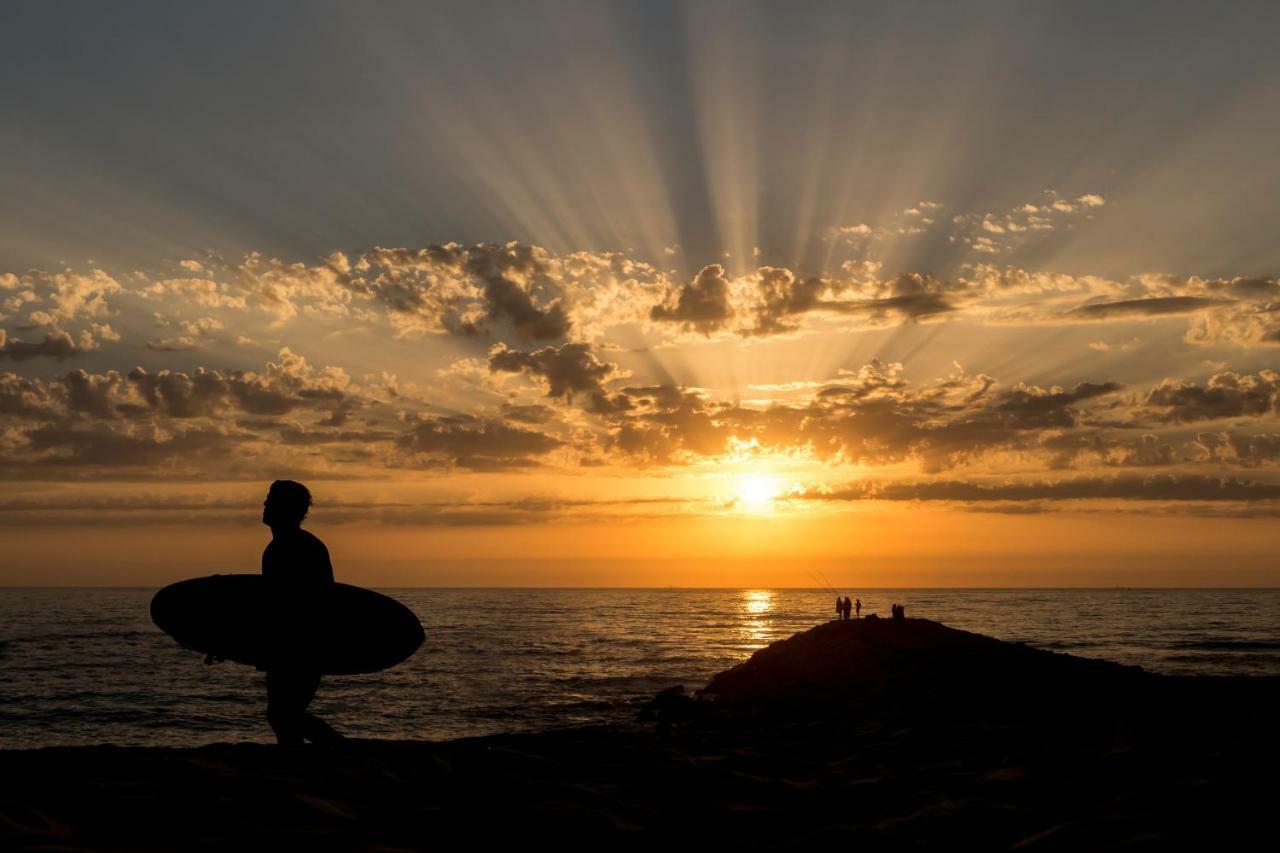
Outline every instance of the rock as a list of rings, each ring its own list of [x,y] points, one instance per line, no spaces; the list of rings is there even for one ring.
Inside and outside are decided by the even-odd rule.
[[[696,712],[694,699],[688,694],[683,685],[677,685],[658,692],[641,710],[638,718],[643,721],[655,721],[661,724],[666,724],[684,721],[692,718]]]
[[[1029,704],[1057,702],[1100,702],[1113,700],[1116,692],[1153,678],[1139,668],[1036,649],[956,629],[931,620],[914,618],[887,620],[870,618],[826,623],[761,649],[745,662],[716,676],[698,695],[732,706],[786,706],[791,714],[822,713],[834,703],[888,703],[906,706],[937,702],[990,710],[994,706],[1026,708]]]

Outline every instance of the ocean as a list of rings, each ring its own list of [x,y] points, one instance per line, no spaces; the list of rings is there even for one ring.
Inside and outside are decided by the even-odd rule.
[[[693,690],[763,646],[834,617],[834,597],[824,590],[546,589],[384,589],[417,612],[427,632],[426,644],[411,660],[392,670],[374,675],[325,678],[312,709],[348,735],[374,738],[439,739],[634,719],[640,704],[657,691],[680,683]],[[0,590],[0,749],[97,744],[185,746],[222,741],[272,741],[266,722],[263,674],[229,663],[205,666],[202,657],[179,647],[152,624],[147,611],[153,589],[14,589]],[[905,603],[907,615],[936,619],[952,626],[1052,650],[1134,664],[1159,673],[1280,676],[1280,590],[880,590],[848,590],[863,601],[865,611],[887,616],[891,602]]]

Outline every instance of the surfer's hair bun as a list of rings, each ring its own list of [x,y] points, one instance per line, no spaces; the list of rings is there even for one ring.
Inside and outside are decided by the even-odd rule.
[[[299,523],[306,517],[312,504],[312,497],[310,492],[303,484],[290,480],[275,480],[270,487],[269,494],[278,508],[288,515],[296,517]]]

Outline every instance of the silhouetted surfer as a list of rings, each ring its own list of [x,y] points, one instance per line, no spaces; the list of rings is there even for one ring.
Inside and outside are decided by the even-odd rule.
[[[310,491],[302,484],[287,480],[276,480],[271,486],[264,504],[262,522],[271,528],[272,538],[262,555],[262,574],[272,580],[282,607],[306,607],[308,593],[335,581],[327,547],[315,536],[300,527],[312,503]],[[316,741],[336,739],[340,737],[327,723],[307,711],[321,680],[320,673],[285,661],[270,665],[267,671],[268,719],[280,745],[297,745],[306,740]],[[282,634],[288,635],[289,611],[281,611]]]

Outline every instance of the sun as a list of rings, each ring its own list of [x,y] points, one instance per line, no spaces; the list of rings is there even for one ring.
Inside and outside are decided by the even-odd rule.
[[[751,512],[766,512],[772,509],[774,501],[783,492],[783,483],[779,477],[762,474],[745,474],[738,479],[735,492],[737,505]]]

